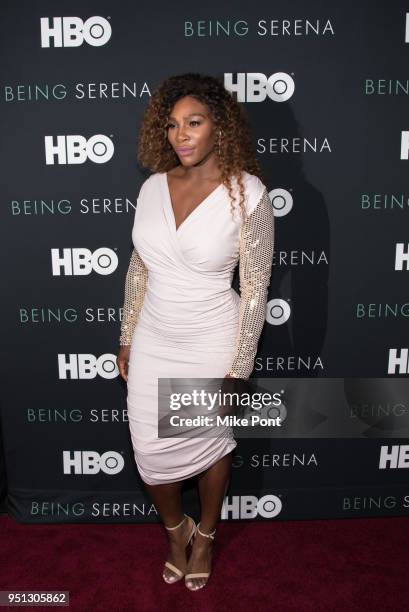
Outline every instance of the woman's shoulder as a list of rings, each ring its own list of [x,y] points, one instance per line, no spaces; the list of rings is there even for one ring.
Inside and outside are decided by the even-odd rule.
[[[264,184],[258,176],[247,172],[248,171],[242,171],[242,177],[243,181],[247,184],[248,189],[254,189],[259,190],[263,188],[264,190],[265,186]]]
[[[157,185],[163,173],[156,172],[148,176],[142,183],[139,190],[138,199],[143,196],[145,192]]]
[[[246,204],[246,209],[248,216],[254,210],[262,197],[264,192],[267,188],[265,184],[261,180],[258,176],[249,173],[243,170],[242,175],[242,180],[245,188]]]

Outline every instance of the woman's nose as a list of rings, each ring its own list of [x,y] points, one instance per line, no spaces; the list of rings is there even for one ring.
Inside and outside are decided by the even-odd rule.
[[[178,142],[182,142],[187,139],[185,138],[187,137],[186,133],[184,129],[182,129],[178,131],[177,136],[176,138]]]

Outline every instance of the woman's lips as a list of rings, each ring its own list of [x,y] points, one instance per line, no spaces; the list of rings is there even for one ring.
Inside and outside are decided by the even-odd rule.
[[[176,152],[180,155],[184,156],[189,155],[193,152],[194,149],[192,148],[182,147],[184,148],[176,148]]]

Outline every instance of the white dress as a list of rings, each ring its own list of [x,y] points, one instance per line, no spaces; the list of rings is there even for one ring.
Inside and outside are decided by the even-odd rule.
[[[245,188],[247,220],[242,219],[236,199],[233,215],[228,189],[222,184],[218,186],[190,213],[177,230],[166,173],[153,173],[142,185],[137,201],[132,234],[134,248],[126,277],[120,345],[130,345],[127,401],[129,425],[136,464],[142,480],[148,484],[163,484],[182,480],[200,473],[237,446],[234,436],[178,438],[158,438],[158,378],[224,378],[227,373],[234,377],[247,379],[252,372],[259,338],[265,319],[267,291],[270,281],[274,236],[274,222],[273,211],[266,187],[255,175],[243,171],[242,176]],[[234,270],[238,261],[240,274],[240,297],[231,286]],[[233,179],[234,193],[238,195],[238,183]]]

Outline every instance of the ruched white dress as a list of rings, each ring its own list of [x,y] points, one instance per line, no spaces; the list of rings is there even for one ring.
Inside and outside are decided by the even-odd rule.
[[[127,404],[130,431],[136,464],[142,480],[152,485],[179,481],[203,472],[237,445],[234,436],[177,438],[158,438],[158,378],[224,378],[228,373],[234,377],[247,379],[253,370],[259,337],[265,321],[267,290],[270,280],[273,253],[274,231],[273,209],[265,185],[254,175],[243,171],[247,218],[240,216],[238,182],[232,178],[233,191],[237,198],[233,209],[227,188],[222,184],[215,188],[189,215],[177,229],[168,185],[167,173],[154,173],[143,183],[138,196],[132,233],[134,247],[126,278],[120,345],[130,345]],[[240,276],[240,297],[230,285],[238,260]]]

